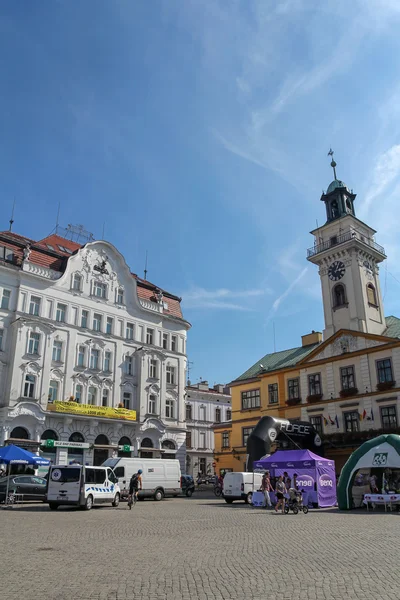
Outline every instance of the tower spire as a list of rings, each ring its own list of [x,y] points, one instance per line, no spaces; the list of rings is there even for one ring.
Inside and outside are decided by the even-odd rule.
[[[337,179],[336,172],[336,168],[337,164],[333,158],[334,152],[330,147],[329,153],[328,151],[328,156],[330,156],[332,157],[332,161],[331,161],[330,165],[333,169],[334,175],[334,177],[335,181]]]

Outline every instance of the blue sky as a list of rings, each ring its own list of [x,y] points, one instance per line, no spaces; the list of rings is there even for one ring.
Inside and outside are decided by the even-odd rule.
[[[39,2],[2,0],[0,11],[0,149],[2,228],[7,229],[12,202],[16,197],[15,231],[39,239],[54,228],[59,201],[61,224],[81,223],[99,239],[105,222],[105,236],[120,249],[133,271],[142,274],[148,249],[148,279],[183,297],[184,314],[192,324],[188,347],[193,379],[229,382],[274,347],[273,322],[278,350],[301,344],[300,335],[324,326],[317,269],[305,260],[306,249],[314,244],[309,231],[325,219],[320,195],[332,179],[327,151],[334,147],[338,176],[357,192],[356,214],[378,230],[377,241],[386,247],[389,259],[380,272],[387,314],[399,314],[400,277],[398,223],[400,187],[400,3],[396,0],[363,0],[324,2],[317,0],[86,0],[43,0]]]

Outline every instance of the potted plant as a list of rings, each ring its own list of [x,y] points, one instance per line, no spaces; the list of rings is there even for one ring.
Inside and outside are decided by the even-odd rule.
[[[323,395],[322,393],[318,393],[316,394],[311,394],[308,396],[307,397],[307,402],[310,403],[314,403],[318,402],[322,399]]]
[[[390,389],[394,387],[396,382],[392,380],[393,381],[389,381],[379,382],[376,387],[377,387],[377,390],[381,391],[385,391]]]
[[[354,387],[350,387],[345,389],[340,390],[340,397],[344,398],[347,397],[354,396],[358,394],[358,388]]]

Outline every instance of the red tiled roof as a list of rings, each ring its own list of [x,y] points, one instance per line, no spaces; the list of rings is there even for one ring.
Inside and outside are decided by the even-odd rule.
[[[78,243],[62,237],[56,234],[52,234],[37,242],[31,239],[9,231],[4,231],[0,233],[0,246],[2,243],[13,250],[16,259],[14,264],[21,265],[23,258],[23,249],[28,243],[31,247],[30,262],[57,271],[64,272],[67,260],[74,252],[83,247]],[[156,304],[155,291],[160,290],[165,298],[168,308],[164,308],[164,313],[176,317],[183,319],[180,303],[181,299],[132,273],[137,283],[137,292],[140,299],[151,301]],[[70,252],[62,250],[60,247],[70,250]],[[54,250],[48,247],[51,246]]]

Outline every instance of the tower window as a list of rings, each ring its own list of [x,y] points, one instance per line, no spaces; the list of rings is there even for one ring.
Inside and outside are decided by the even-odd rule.
[[[334,200],[331,204],[331,210],[332,218],[334,219],[338,217],[339,215],[338,204],[336,200]]]
[[[343,285],[341,284],[337,284],[333,289],[333,304],[334,308],[336,308],[341,307],[346,305],[346,298],[345,289]]]
[[[347,212],[352,213],[353,211],[351,202],[349,198],[347,198],[346,201],[346,206]]]
[[[372,284],[368,284],[367,287],[367,294],[368,302],[370,305],[377,306],[378,304],[377,302],[376,291],[373,285]]]

